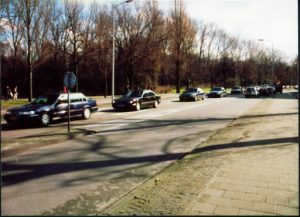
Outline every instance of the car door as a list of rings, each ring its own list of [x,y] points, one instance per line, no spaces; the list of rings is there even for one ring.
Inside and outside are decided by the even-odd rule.
[[[200,88],[198,88],[197,91],[197,96],[198,100],[203,99],[204,99],[204,91]]]
[[[141,100],[141,106],[144,107],[148,106],[150,102],[150,99],[149,92],[145,92],[143,95],[142,99]]]
[[[148,95],[149,99],[149,105],[154,105],[155,101],[156,101],[156,97],[154,93],[153,92],[149,92],[149,97]]]
[[[53,114],[52,112],[53,117],[63,117],[68,115],[68,103],[67,99],[61,99],[55,104]]]
[[[85,102],[81,96],[75,96],[71,98],[70,111],[71,109],[71,115],[78,115],[82,114],[83,109],[85,105]]]

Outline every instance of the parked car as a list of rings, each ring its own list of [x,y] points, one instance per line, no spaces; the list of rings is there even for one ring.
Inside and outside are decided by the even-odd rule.
[[[208,95],[209,98],[217,97],[222,98],[220,97],[225,97],[227,95],[226,91],[224,87],[214,87],[210,92]]]
[[[5,121],[10,124],[21,123],[25,123],[36,122],[43,126],[47,126],[55,119],[64,118],[68,116],[68,93],[50,93],[38,97],[30,103],[19,107],[12,108],[7,110],[4,116]],[[70,117],[78,116],[82,116],[82,118],[86,119],[90,118],[92,112],[98,111],[96,100],[87,98],[84,94],[80,93],[70,93]]]
[[[280,83],[279,83],[275,85],[275,91],[281,93],[282,94],[283,89],[283,85]]]
[[[135,91],[130,91],[121,97],[115,100],[114,100],[112,105],[113,107],[116,111],[121,110],[132,110],[132,109],[137,111],[143,108],[150,107],[152,107],[157,108],[159,103],[161,102],[161,97],[154,92],[150,90],[133,90]]]
[[[260,94],[256,87],[250,86],[251,87],[247,87],[245,91],[245,98],[254,97],[259,97],[260,95]]]
[[[205,98],[205,93],[203,89],[199,88],[187,88],[183,93],[179,95],[179,100],[182,101],[188,101],[190,100],[195,101],[204,100]]]
[[[243,88],[240,86],[234,86],[231,91],[231,94],[243,94],[244,92]]]
[[[267,84],[265,84],[261,86],[259,90],[260,95],[265,96],[270,96],[272,94],[276,93],[275,87],[271,85]]]

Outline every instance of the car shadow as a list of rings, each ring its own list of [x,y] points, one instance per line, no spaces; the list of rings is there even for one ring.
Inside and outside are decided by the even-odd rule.
[[[27,122],[29,123],[25,123],[7,124],[8,123],[1,124],[1,130],[4,131],[16,130],[25,129],[30,129],[45,128],[45,127],[40,125],[40,124],[33,122]],[[53,120],[49,126],[46,127],[48,128],[53,128],[58,126],[60,124],[65,123],[69,120],[66,118],[62,118],[64,119],[59,119]],[[71,121],[81,120],[83,118],[79,117],[71,117],[70,120]]]

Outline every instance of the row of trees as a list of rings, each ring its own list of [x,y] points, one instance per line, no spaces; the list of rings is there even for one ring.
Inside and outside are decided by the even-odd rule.
[[[116,47],[116,92],[121,93],[126,88],[150,88],[155,90],[163,86],[176,86],[177,92],[188,82],[192,85],[210,86],[219,85],[227,87],[234,85],[245,85],[272,82],[271,74],[272,52],[267,48],[257,41],[243,40],[235,36],[230,35],[213,23],[206,23],[200,20],[195,21],[190,18],[185,9],[183,0],[174,0],[169,10],[164,12],[159,7],[157,0],[147,0],[116,6],[94,3],[88,9],[77,0],[2,0],[0,4],[1,37],[2,73],[2,85],[18,85],[21,92],[31,101],[33,97],[46,91],[61,90],[63,86],[63,77],[66,71],[73,71],[77,76],[76,91],[81,91],[87,94],[104,95],[110,94],[111,82],[113,13],[116,21],[116,31],[115,35]],[[291,63],[284,62],[282,53],[275,50],[273,58],[275,79],[288,84],[296,83],[298,79],[297,68],[298,57]]]

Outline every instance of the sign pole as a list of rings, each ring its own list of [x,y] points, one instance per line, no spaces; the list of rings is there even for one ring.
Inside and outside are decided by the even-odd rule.
[[[75,86],[77,78],[76,77],[74,73],[72,72],[67,72],[64,77],[64,84],[66,88],[67,86],[68,92],[67,91],[68,99],[68,132],[70,132],[70,89],[71,89]]]
[[[68,131],[70,134],[70,91],[68,88]]]

